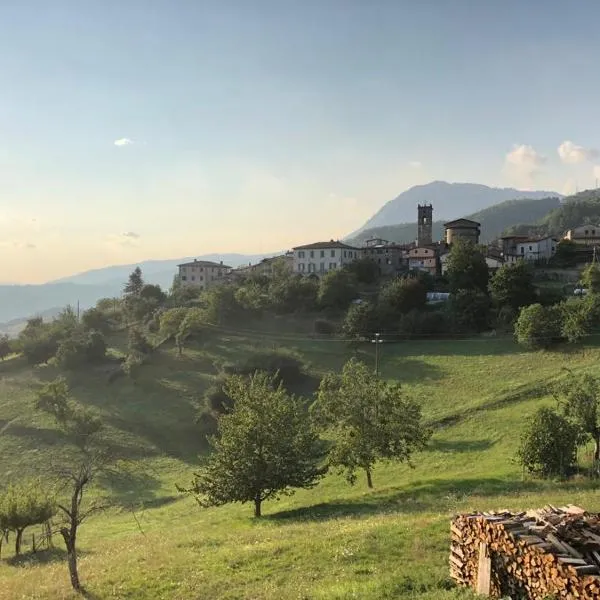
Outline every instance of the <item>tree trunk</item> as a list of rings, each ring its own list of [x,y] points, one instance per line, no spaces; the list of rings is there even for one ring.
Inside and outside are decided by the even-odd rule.
[[[73,531],[66,527],[60,530],[63,537],[67,551],[67,558],[71,585],[75,591],[80,592],[81,590],[81,586],[78,573],[78,569],[76,549],[76,531]]]
[[[597,468],[598,464],[597,466],[598,461],[600,461],[600,434],[595,435],[595,441],[594,460],[596,468]]]
[[[17,529],[16,531],[15,548],[15,556],[19,556],[21,552],[21,546],[23,531],[25,530],[21,529]]]
[[[261,503],[262,501],[260,495],[257,495],[254,500],[254,516],[257,518],[261,517]]]
[[[368,488],[372,489],[373,488],[372,477],[371,471],[369,467],[368,467],[365,469],[367,477],[367,482]]]

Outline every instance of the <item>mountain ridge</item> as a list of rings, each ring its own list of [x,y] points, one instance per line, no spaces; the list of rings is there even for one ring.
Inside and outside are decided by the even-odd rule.
[[[434,214],[439,220],[456,218],[457,214],[471,214],[507,200],[532,199],[540,199],[550,197],[562,198],[562,195],[552,191],[526,191],[513,188],[496,188],[488,186],[482,184],[438,181],[411,187],[383,205],[362,227],[350,234],[348,238],[354,238],[364,230],[379,227],[411,222],[416,218],[417,204],[433,204]]]

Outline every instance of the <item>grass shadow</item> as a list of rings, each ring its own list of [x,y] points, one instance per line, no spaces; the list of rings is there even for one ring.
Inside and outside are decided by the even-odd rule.
[[[35,566],[60,562],[66,562],[67,554],[65,550],[61,548],[54,547],[49,549],[39,550],[33,553],[32,551],[23,553],[18,556],[13,556],[4,561],[10,566],[27,568]],[[78,551],[78,556],[85,556],[91,554],[90,551]]]
[[[457,453],[483,451],[487,450],[493,446],[495,442],[488,439],[474,440],[441,440],[433,438],[426,447],[424,451],[434,451],[446,453]]]
[[[359,518],[373,515],[395,513],[419,514],[425,512],[452,512],[460,502],[470,496],[489,497],[500,495],[514,495],[539,491],[548,487],[548,482],[534,480],[520,481],[489,478],[483,479],[448,479],[424,482],[416,482],[408,487],[400,489],[389,489],[379,492],[374,492],[354,500],[339,502],[328,502],[279,512],[265,517],[274,521],[322,521],[339,518]],[[572,482],[553,484],[553,491],[572,488]],[[590,481],[589,486],[596,489],[597,485]]]

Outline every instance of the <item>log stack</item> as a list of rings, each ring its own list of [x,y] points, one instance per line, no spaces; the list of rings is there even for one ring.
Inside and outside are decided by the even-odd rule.
[[[455,517],[451,524],[450,574],[457,584],[470,587],[493,598],[505,597],[540,600],[550,597],[570,599],[600,600],[600,514],[591,514],[579,507],[571,505],[559,508],[549,505],[542,509],[518,513],[503,511],[466,514]]]

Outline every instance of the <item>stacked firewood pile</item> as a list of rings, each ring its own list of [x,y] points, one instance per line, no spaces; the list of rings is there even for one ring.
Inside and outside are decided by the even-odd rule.
[[[600,600],[600,514],[590,514],[581,508],[571,505],[559,508],[549,505],[542,509],[514,514],[507,511],[459,515],[451,523],[450,574],[459,585],[472,587],[480,593],[496,598],[506,597],[539,600],[550,597],[571,599]]]

